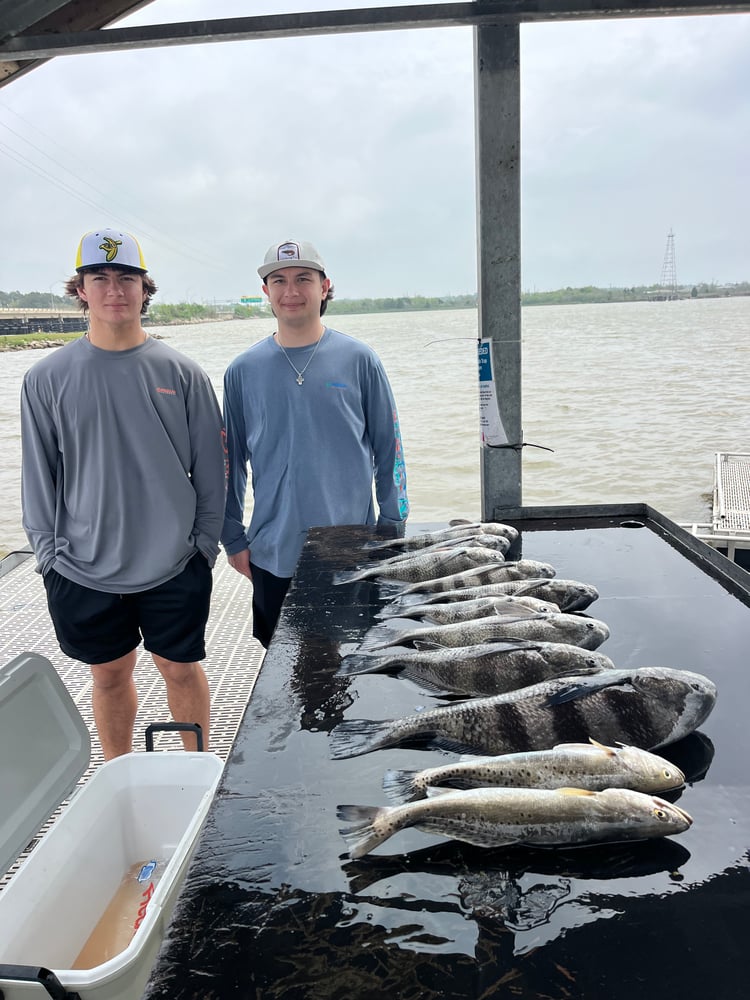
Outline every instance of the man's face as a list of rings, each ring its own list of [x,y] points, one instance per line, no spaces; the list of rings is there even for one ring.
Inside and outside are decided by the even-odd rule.
[[[304,325],[320,317],[321,302],[326,298],[330,285],[330,279],[322,277],[322,273],[314,269],[298,267],[285,267],[271,273],[262,288],[268,297],[274,316],[290,325]]]
[[[135,271],[106,267],[83,273],[83,285],[78,291],[79,296],[88,306],[92,319],[110,323],[131,323],[136,320],[140,321],[141,310],[147,293],[144,288],[141,274]]]

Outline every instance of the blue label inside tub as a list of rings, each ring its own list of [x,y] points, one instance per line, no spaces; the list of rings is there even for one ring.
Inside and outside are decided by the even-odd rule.
[[[153,860],[144,864],[140,870],[137,877],[137,882],[145,882],[151,878],[157,865],[157,861]]]

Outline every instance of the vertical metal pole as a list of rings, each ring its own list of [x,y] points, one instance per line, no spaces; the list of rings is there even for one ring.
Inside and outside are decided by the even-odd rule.
[[[501,519],[501,509],[521,506],[521,443],[522,439],[521,406],[520,145],[520,31],[517,23],[474,28],[476,165],[478,254],[478,316],[480,340],[488,340],[496,402],[496,432],[490,439],[495,445],[483,441],[481,455],[482,520]],[[490,388],[489,383],[480,384],[485,394]]]

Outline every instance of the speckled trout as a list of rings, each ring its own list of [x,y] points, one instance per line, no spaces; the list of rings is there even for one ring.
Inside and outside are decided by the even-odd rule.
[[[575,787],[597,792],[609,787],[621,787],[652,794],[677,789],[685,784],[685,775],[678,767],[657,754],[632,746],[605,746],[592,739],[589,743],[559,744],[552,749],[464,759],[450,764],[418,770],[387,770],[383,779],[383,789],[389,800],[399,804],[427,797],[429,787],[446,787],[460,789],[483,787],[523,787],[552,789],[562,787]]]
[[[692,825],[692,817],[681,808],[660,798],[629,789],[611,788],[595,792],[574,788],[544,789],[486,788],[463,791],[440,792],[426,799],[394,807],[340,805],[337,811],[338,819],[356,824],[340,831],[346,842],[352,859],[361,858],[395,834],[410,827],[482,847],[521,845],[541,847],[566,846],[638,840],[681,834]]]

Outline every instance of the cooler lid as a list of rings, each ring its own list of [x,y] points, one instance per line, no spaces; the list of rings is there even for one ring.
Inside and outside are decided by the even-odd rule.
[[[23,653],[0,668],[0,875],[4,874],[59,805],[68,796],[87,767],[90,759],[90,737],[86,726],[63,682],[50,662],[38,653]]]

